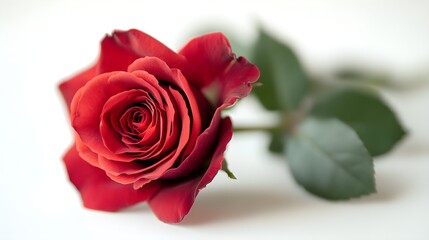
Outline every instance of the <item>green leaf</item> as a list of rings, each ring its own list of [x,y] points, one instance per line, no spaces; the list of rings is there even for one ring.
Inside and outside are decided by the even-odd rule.
[[[342,200],[362,196],[375,192],[375,184],[373,164],[372,158],[355,132],[345,124],[336,119],[325,120],[314,118],[309,118],[302,123],[293,135],[288,138],[286,155],[291,171],[297,182],[310,192],[321,197],[332,200]]]
[[[296,110],[307,93],[308,92],[309,84],[307,77],[296,55],[288,46],[273,38],[260,28],[259,34],[259,38],[254,47],[253,61],[258,67],[261,73],[260,78],[258,82],[262,84],[262,86],[254,88],[252,92],[256,95],[264,107],[269,110],[282,110],[283,112]]]
[[[233,173],[228,169],[228,164],[225,158],[222,162],[222,170],[226,173],[229,178],[233,179],[237,179]]]
[[[355,130],[365,145],[372,156],[377,156],[388,152],[406,133],[393,112],[383,101],[377,94],[368,90],[360,88],[343,88],[330,91],[317,98],[311,112],[314,116],[332,118],[338,118]]]

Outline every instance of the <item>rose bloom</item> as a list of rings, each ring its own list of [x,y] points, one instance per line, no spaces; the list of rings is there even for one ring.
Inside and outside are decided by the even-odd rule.
[[[70,119],[75,135],[75,143],[63,157],[70,180],[80,192],[85,207],[98,210],[115,211],[145,201],[160,220],[169,223],[179,222],[190,210],[199,191],[210,183],[222,166],[226,146],[232,136],[232,125],[230,119],[221,117],[221,111],[227,107],[233,105],[237,99],[247,96],[252,88],[251,84],[259,78],[258,68],[242,57],[236,58],[226,37],[220,33],[214,33],[201,36],[190,41],[177,53],[145,33],[133,29],[128,31],[116,31],[104,38],[101,43],[101,52],[98,60],[92,67],[61,83],[59,88],[70,111]]]

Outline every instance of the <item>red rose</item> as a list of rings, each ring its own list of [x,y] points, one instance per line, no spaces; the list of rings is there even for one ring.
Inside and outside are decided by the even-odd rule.
[[[189,211],[200,189],[204,188],[215,176],[222,166],[223,156],[227,144],[232,136],[232,125],[230,119],[221,117],[221,110],[233,104],[239,98],[245,97],[252,89],[251,83],[257,80],[259,73],[257,68],[242,57],[236,58],[232,52],[228,40],[220,33],[209,34],[193,39],[177,54],[150,36],[137,30],[116,31],[110,36],[106,36],[101,43],[101,52],[98,62],[90,68],[62,83],[59,87],[70,110],[70,119],[75,132],[75,144],[63,157],[71,181],[79,191],[85,207],[99,210],[114,211],[147,200],[150,207],[160,220],[171,223],[181,221]]]

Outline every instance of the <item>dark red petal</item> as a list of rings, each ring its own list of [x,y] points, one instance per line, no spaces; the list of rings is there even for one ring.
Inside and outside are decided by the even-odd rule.
[[[224,158],[224,153],[227,144],[230,140],[232,136],[232,125],[230,119],[226,118],[222,123],[219,134],[219,139],[217,143],[216,148],[212,157],[208,168],[204,174],[198,177],[188,181],[179,183],[172,183],[163,185],[159,191],[149,199],[148,203],[152,210],[161,221],[168,223],[175,223],[180,222],[183,218],[190,210],[199,191],[212,181],[216,174],[222,167],[222,162]]]
[[[199,77],[195,77],[189,78],[193,85],[203,90],[216,107],[223,104],[227,101],[229,106],[234,103],[235,99],[247,96],[250,92],[252,87],[250,83],[255,82],[259,76],[259,71],[256,66],[250,63],[244,58],[241,57],[237,59],[231,50],[230,44],[225,36],[220,33],[211,33],[191,40],[179,53],[187,58],[187,59],[199,73]]]
[[[217,106],[225,105],[221,109],[233,105],[237,99],[245,97],[251,92],[252,88],[251,83],[256,82],[260,74],[258,68],[254,65],[250,63],[243,57],[239,57],[238,59],[233,60],[228,68],[224,73],[224,75],[219,78],[220,84],[219,100]]]
[[[161,177],[164,179],[170,179],[179,178],[184,176],[190,173],[195,170],[202,165],[203,161],[209,156],[206,155],[210,154],[210,149],[214,148],[213,144],[216,140],[218,133],[219,126],[221,123],[221,115],[219,109],[214,115],[211,123],[209,127],[202,132],[197,138],[195,146],[193,150],[183,161],[180,165],[175,168],[171,168]]]
[[[116,71],[126,71],[128,65],[140,57],[141,57],[131,49],[118,43],[118,42],[114,32],[112,36],[108,35],[102,40],[101,45],[101,49],[99,58],[98,63],[97,73],[99,74],[107,72]]]
[[[193,79],[193,85],[198,87],[203,88],[211,84],[217,77],[223,73],[224,69],[226,69],[230,62],[235,59],[235,55],[232,52],[231,47],[226,37],[220,33],[213,33],[211,34],[207,34],[193,39],[185,45],[179,53],[181,55],[185,56],[190,63],[199,71],[200,75],[198,79]]]
[[[104,41],[106,41],[106,57],[101,58],[103,62],[100,66],[103,70],[109,71],[118,70],[126,70],[131,63],[138,58],[149,56],[157,57],[163,60],[171,67],[182,69],[186,69],[188,64],[185,58],[179,55],[151,36],[145,33],[135,29],[130,29],[132,30],[126,31],[115,30],[112,36],[107,36]],[[116,67],[122,67],[119,69]]]
[[[96,67],[95,65],[74,76],[69,79],[62,82],[59,86],[60,92],[61,92],[66,103],[68,108],[70,109],[70,105],[73,98],[77,91],[82,87],[90,80],[97,75],[96,71]]]
[[[97,168],[92,166],[79,157],[79,156],[74,145],[69,150],[63,158],[65,163],[70,180],[80,192],[84,206],[91,209],[107,211],[116,211],[146,200],[152,196],[159,188],[159,183],[155,182],[147,184],[138,190],[133,189],[132,185],[123,185],[115,182],[106,176],[105,172]]]

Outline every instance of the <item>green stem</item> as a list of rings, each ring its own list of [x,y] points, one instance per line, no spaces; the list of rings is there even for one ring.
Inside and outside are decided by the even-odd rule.
[[[250,126],[248,127],[234,127],[233,131],[236,132],[253,132],[257,131],[270,132],[274,132],[281,131],[281,127],[279,126]]]
[[[250,132],[261,131],[271,133],[273,133],[292,132],[298,123],[304,118],[306,110],[301,111],[303,112],[291,113],[286,113],[288,112],[281,113],[281,117],[280,120],[277,125],[269,126],[258,126],[238,127],[234,127],[233,131],[236,132]],[[307,109],[304,105],[303,109]]]

